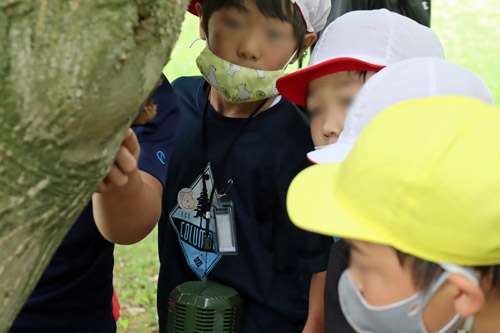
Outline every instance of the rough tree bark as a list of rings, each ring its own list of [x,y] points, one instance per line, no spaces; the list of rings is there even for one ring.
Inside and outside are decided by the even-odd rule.
[[[158,81],[163,67],[177,38],[188,0],[0,0],[0,332],[6,331],[35,285],[63,237],[89,200],[92,193],[108,171],[123,137],[141,106]]]

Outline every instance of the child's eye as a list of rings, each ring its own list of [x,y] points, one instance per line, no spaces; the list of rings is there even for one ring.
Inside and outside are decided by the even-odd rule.
[[[235,19],[227,18],[226,20],[225,18],[225,22],[228,27],[232,29],[239,29],[244,25],[241,22]]]
[[[310,117],[313,117],[318,115],[321,114],[322,110],[321,108],[317,107],[315,108],[308,108],[308,113]]]
[[[360,274],[365,274],[370,271],[369,267],[368,267],[361,262],[361,260],[355,260],[351,259],[350,262],[350,268],[354,271]],[[352,250],[351,252],[351,258],[356,256],[355,253],[354,255]]]
[[[344,98],[342,102],[343,105],[347,107],[351,106],[352,102],[353,102],[353,98]]]
[[[357,269],[359,273],[365,274],[369,272],[369,268],[363,265],[357,265],[356,268]]]
[[[284,39],[284,34],[278,31],[274,30],[270,31],[268,33],[269,40],[270,39],[275,41]]]

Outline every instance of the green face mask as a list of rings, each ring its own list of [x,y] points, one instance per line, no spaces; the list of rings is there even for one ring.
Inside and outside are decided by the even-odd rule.
[[[196,61],[201,73],[208,83],[215,89],[230,103],[241,103],[252,102],[265,99],[280,94],[276,88],[276,83],[277,79],[283,76],[285,69],[296,54],[296,51],[282,70],[272,71],[258,70],[235,65],[216,56],[207,46],[200,54]]]

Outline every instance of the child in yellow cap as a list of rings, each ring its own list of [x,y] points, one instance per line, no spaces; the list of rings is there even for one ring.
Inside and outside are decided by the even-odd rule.
[[[287,204],[291,220],[300,228],[329,235],[337,235],[346,239],[351,249],[349,268],[343,273],[338,286],[341,307],[348,321],[357,332],[455,332],[459,330],[485,333],[498,331],[500,323],[500,237],[497,231],[500,227],[500,144],[500,109],[488,105],[476,98],[449,95],[406,101],[388,108],[374,118],[363,131],[345,161],[310,167],[296,177],[289,190]]]
[[[368,123],[385,108],[406,100],[432,96],[453,95],[459,95],[477,98],[489,104],[493,104],[491,93],[483,81],[474,73],[462,67],[438,58],[414,58],[399,62],[382,70],[368,82],[364,86],[349,110],[344,129],[337,142],[326,148],[309,153],[310,158],[323,163],[343,161],[356,141],[359,135]],[[325,291],[325,328],[329,330],[340,329],[344,332],[352,331],[352,329],[342,314],[337,287],[340,277],[348,265],[350,252],[348,247],[342,240],[333,245],[330,254]]]

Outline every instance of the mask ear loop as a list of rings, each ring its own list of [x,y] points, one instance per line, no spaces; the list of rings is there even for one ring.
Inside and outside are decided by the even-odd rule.
[[[463,275],[476,284],[479,285],[479,276],[475,271],[470,268],[457,265],[448,263],[438,263],[445,271],[456,273]],[[472,332],[472,328],[474,321],[474,316],[469,316],[471,317],[465,318],[463,329],[462,329],[457,332],[464,333],[468,333]]]
[[[189,48],[192,48],[194,44],[198,41],[202,40],[202,38],[197,38],[194,40],[193,41],[190,45]]]
[[[299,51],[296,49],[291,56],[283,68],[284,71],[289,65],[297,53]]]
[[[473,270],[470,268],[453,264],[447,263],[439,263],[439,264],[444,270],[449,272],[452,273],[457,273],[463,275],[473,282],[477,285],[479,285],[479,277],[477,273]]]
[[[471,316],[465,319],[463,329],[462,329],[457,332],[462,333],[471,333],[475,317],[473,316]]]

